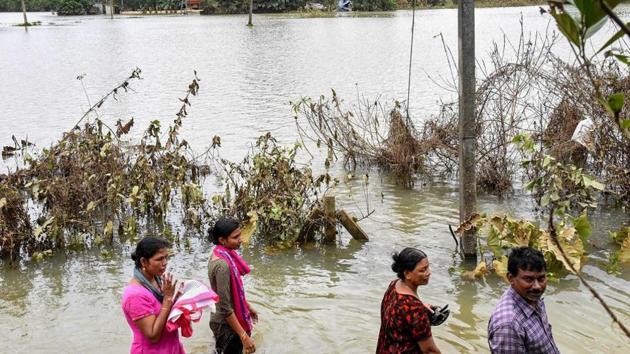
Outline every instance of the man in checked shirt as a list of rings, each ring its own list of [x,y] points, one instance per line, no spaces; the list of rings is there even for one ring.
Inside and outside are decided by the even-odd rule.
[[[551,326],[548,321],[542,296],[546,287],[546,263],[541,252],[529,247],[513,248],[508,259],[508,279],[511,285],[505,292],[496,306],[490,318],[488,326],[488,340],[490,349],[493,354],[560,354],[553,338]]]

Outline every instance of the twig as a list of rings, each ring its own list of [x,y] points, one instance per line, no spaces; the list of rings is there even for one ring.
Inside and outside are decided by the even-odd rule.
[[[411,119],[409,114],[410,100],[411,73],[412,67],[413,48],[414,36],[415,18],[415,14],[416,0],[412,0],[412,18],[411,35],[410,54],[409,58],[408,81],[408,87],[406,107],[406,114],[407,124],[411,127]]]
[[[619,326],[626,336],[628,338],[630,338],[630,332],[625,326],[618,318],[598,292],[588,283],[576,269],[574,265],[571,261],[566,254],[559,241],[556,234],[555,228],[553,224],[553,216],[554,214],[552,210],[549,217],[549,231],[552,240],[556,246],[559,250],[563,259],[569,266],[572,272],[578,277],[581,282],[591,293],[600,303],[604,308],[613,321],[615,323]]]
[[[130,79],[141,79],[140,75],[141,71],[138,67],[132,71],[130,76],[120,84],[113,89],[104,96],[97,102],[89,108],[77,122],[73,125],[73,129],[78,127],[81,122],[85,118],[92,112],[98,108],[111,96],[115,96],[121,88],[126,91],[130,88],[128,87]]]
[[[606,13],[624,32],[629,38],[630,36],[630,28],[627,27],[623,22],[614,12],[608,5],[605,1],[601,0],[599,0],[599,3],[602,8]]]

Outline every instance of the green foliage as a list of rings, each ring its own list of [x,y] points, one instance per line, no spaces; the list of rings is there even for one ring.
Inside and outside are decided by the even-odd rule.
[[[113,240],[116,229],[119,237],[136,238],[142,230],[161,232],[166,229],[166,217],[169,212],[181,211],[182,222],[198,232],[207,214],[204,208],[206,203],[199,186],[201,178],[207,169],[191,160],[187,141],[179,139],[179,132],[190,105],[189,97],[197,94],[199,86],[196,76],[189,86],[187,95],[181,99],[182,105],[173,124],[163,133],[159,120],[151,122],[138,143],[121,140],[131,131],[133,119],[125,123],[119,120],[113,129],[100,119],[84,123],[65,133],[62,138],[49,148],[45,148],[31,156],[23,147],[4,148],[5,154],[20,152],[26,166],[10,174],[0,184],[3,205],[0,209],[0,255],[14,259],[22,255],[33,255],[39,252],[67,247],[76,248]],[[140,70],[136,69],[128,78],[92,107],[100,107],[106,99],[128,89],[130,80],[140,78]],[[32,216],[24,211],[28,202]],[[178,199],[181,205],[174,204]]]
[[[594,193],[604,190],[605,186],[572,165],[564,164],[538,150],[531,137],[522,134],[514,137],[513,141],[524,155],[523,165],[531,179],[525,186],[536,198],[537,204],[549,225],[544,229],[526,220],[518,220],[502,215],[487,216],[483,214],[476,214],[458,227],[457,233],[462,234],[469,229],[482,230],[486,235],[486,245],[482,247],[481,252],[492,252],[494,259],[491,268],[484,262],[473,271],[464,273],[464,277],[478,279],[493,269],[498,274],[504,277],[507,266],[507,259],[504,255],[508,249],[520,246],[530,246],[543,252],[549,272],[572,271],[571,264],[578,272],[581,268],[585,243],[592,230],[586,212],[588,208],[594,208],[596,204]],[[563,248],[568,260],[564,258],[558,244]]]
[[[582,169],[570,164],[564,164],[559,162],[553,157],[536,148],[532,138],[524,134],[516,135],[513,141],[525,156],[522,164],[531,179],[524,187],[532,193],[539,207],[543,213],[553,216],[568,217],[567,210],[584,210],[588,207],[596,207],[595,192],[603,191],[605,186],[591,177],[583,173]]]
[[[56,9],[57,3],[60,0],[25,0],[25,4],[27,11],[51,11]],[[0,12],[22,12],[21,4],[21,0],[0,0]]]
[[[391,11],[396,9],[397,5],[395,0],[354,0],[352,4],[353,6],[353,10],[362,11]]]
[[[223,159],[218,160],[226,173],[225,178],[226,188],[224,194],[213,197],[215,204],[221,209],[244,220],[250,220],[254,214],[259,224],[255,240],[278,246],[292,246],[298,239],[303,225],[309,221],[309,215],[318,202],[319,191],[322,184],[330,182],[330,176],[324,175],[314,178],[309,167],[299,168],[296,162],[296,155],[301,148],[299,143],[290,148],[279,146],[271,134],[267,133],[259,138],[252,150],[239,165]]]
[[[623,36],[625,32],[621,29],[604,42],[594,54],[587,56],[587,40],[600,30],[610,18],[620,22],[618,16],[613,12],[609,14],[602,5],[600,0],[569,0],[568,3],[572,5],[578,10],[576,14],[566,11],[564,1],[550,1],[550,14],[555,20],[559,30],[577,50],[577,59],[593,83],[596,95],[602,105],[609,113],[620,132],[626,139],[630,141],[630,125],[621,113],[624,105],[624,93],[612,92],[605,99],[604,94],[591,69],[591,62],[595,56],[609,48]],[[625,53],[614,48],[605,52],[605,58],[615,58],[620,62],[626,65],[630,65],[630,61]],[[603,0],[611,11],[623,1],[619,0]]]
[[[93,2],[90,0],[59,0],[56,6],[56,10],[58,15],[62,16],[83,15],[87,14],[89,9],[92,7]]]
[[[310,1],[304,0],[254,0],[253,7],[254,12],[261,13],[269,13],[293,11],[304,9],[304,5]],[[246,13],[249,11],[249,0],[205,0],[202,4],[205,13],[227,14]]]
[[[548,271],[553,273],[571,271],[569,264],[565,262],[558,247],[553,241],[549,231],[541,228],[529,221],[511,218],[505,215],[497,215],[487,216],[483,214],[476,214],[458,228],[456,232],[462,235],[465,230],[473,228],[486,235],[486,244],[480,246],[482,254],[487,251],[493,253],[493,260],[491,268],[484,261],[473,271],[462,274],[464,278],[478,279],[493,270],[496,274],[505,278],[507,270],[507,261],[506,252],[513,247],[528,246],[539,250],[543,253],[547,266]],[[590,225],[585,215],[575,219],[573,226],[561,224],[557,229],[557,238],[572,264],[577,270],[581,269],[585,239],[590,232]]]
[[[609,272],[617,272],[622,264],[624,266],[630,264],[630,226],[626,226],[614,232],[610,232],[609,234],[612,241],[620,247],[611,253],[610,256],[608,267],[607,266]]]

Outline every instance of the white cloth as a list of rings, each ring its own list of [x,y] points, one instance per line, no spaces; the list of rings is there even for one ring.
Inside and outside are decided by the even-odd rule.
[[[171,328],[179,326],[175,323],[186,310],[190,313],[190,319],[195,322],[199,321],[202,315],[204,309],[208,309],[211,313],[216,311],[215,305],[218,301],[218,295],[215,293],[207,286],[201,282],[196,280],[188,280],[183,283],[181,294],[173,305],[170,313],[169,313],[167,326]]]

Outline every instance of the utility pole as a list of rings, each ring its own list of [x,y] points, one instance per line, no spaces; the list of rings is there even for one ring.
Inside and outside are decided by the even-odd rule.
[[[25,1],[23,0],[21,0],[22,11],[23,13],[24,22],[24,26],[27,31],[28,28],[28,24],[29,26],[27,19],[26,10]]]
[[[110,19],[112,19],[113,21],[114,15],[114,0],[110,0]]]
[[[250,0],[249,3],[249,18],[247,26],[253,26],[252,20],[253,6],[253,0]]]
[[[459,167],[460,223],[466,221],[476,210],[476,162],[475,151],[476,145],[475,122],[475,96],[476,92],[475,77],[475,33],[474,10],[474,0],[458,0],[458,56],[459,78]],[[469,230],[462,236],[461,245],[465,258],[470,259],[475,259],[477,255],[476,239],[475,230]]]

